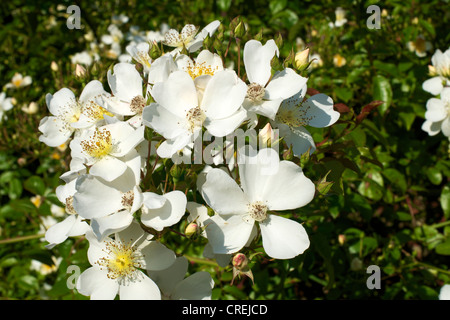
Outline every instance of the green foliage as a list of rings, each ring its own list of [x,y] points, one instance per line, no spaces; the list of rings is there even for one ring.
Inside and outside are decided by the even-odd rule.
[[[441,134],[431,137],[422,130],[426,101],[432,96],[422,90],[422,83],[429,78],[427,66],[435,49],[446,50],[450,42],[445,1],[386,1],[378,5],[388,13],[381,17],[381,29],[368,30],[366,8],[375,1],[358,1],[340,4],[346,10],[348,22],[341,27],[329,28],[329,22],[334,22],[336,2],[328,0],[299,2],[282,0],[152,1],[101,2],[97,1],[80,1],[83,30],[68,30],[66,26],[67,13],[51,1],[1,1],[0,25],[0,77],[2,85],[8,83],[16,72],[32,76],[32,86],[4,92],[16,99],[15,107],[6,113],[0,125],[0,299],[87,299],[67,286],[67,267],[74,264],[84,270],[89,267],[86,257],[88,243],[83,237],[71,238],[52,249],[47,249],[42,238],[47,226],[46,219],[62,220],[54,212],[56,207],[63,208],[55,195],[60,175],[68,169],[67,150],[52,149],[38,141],[38,122],[48,114],[44,96],[66,86],[79,93],[88,80],[96,79],[105,82],[106,71],[117,61],[101,55],[100,62],[88,68],[86,79],[76,78],[70,56],[90,47],[84,35],[90,30],[97,41],[106,33],[113,14],[125,14],[130,18],[123,29],[136,25],[145,30],[158,30],[163,22],[179,30],[188,22],[202,27],[217,18],[227,27],[238,15],[246,25],[242,43],[258,34],[264,41],[282,35],[278,64],[288,64],[289,53],[300,51],[296,38],[302,38],[311,51],[320,55],[323,65],[310,67],[302,75],[309,77],[308,88],[331,96],[341,117],[336,125],[324,129],[309,128],[318,148],[311,156],[293,159],[316,184],[318,193],[311,204],[293,213],[294,219],[303,223],[310,236],[311,247],[303,254],[289,261],[268,259],[264,254],[256,254],[250,262],[255,284],[247,277],[238,278],[231,286],[232,267],[220,268],[212,261],[202,258],[203,238],[194,238],[186,243],[174,232],[166,241],[168,247],[191,258],[190,272],[209,271],[215,282],[212,299],[436,299],[442,285],[450,282],[449,260],[450,250],[450,176],[449,141]],[[164,164],[171,177],[166,177],[161,167],[154,170],[151,178],[156,185],[168,180],[181,191],[187,185],[194,184],[198,170],[178,167],[168,161]],[[225,32],[220,40],[217,33],[211,40],[214,48],[223,56],[226,52],[237,62],[238,49],[229,32]],[[434,49],[422,58],[409,51],[406,45],[422,33]],[[382,289],[370,291],[366,286],[368,265],[378,265],[382,272]],[[55,268],[50,274],[32,267],[32,260]],[[38,113],[27,114],[20,109],[32,102],[38,103]],[[332,63],[336,53],[345,58],[346,63],[339,67]],[[182,223],[176,232],[183,233],[186,225]],[[53,60],[59,70],[49,69]],[[191,201],[199,195],[188,194]]]

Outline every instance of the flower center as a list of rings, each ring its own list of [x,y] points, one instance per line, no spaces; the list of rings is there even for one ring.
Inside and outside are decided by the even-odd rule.
[[[68,196],[70,197],[66,198],[65,205],[65,211],[69,214],[76,214],[76,212],[73,206],[73,196]]]
[[[82,107],[80,103],[74,99],[71,99],[71,100],[68,105],[69,106],[66,106],[58,117],[62,120],[67,124],[67,127],[70,127],[70,124],[73,123],[78,122],[81,114],[82,112]]]
[[[311,107],[308,105],[303,105],[303,103],[297,99],[298,101],[291,99],[283,101],[277,113],[275,121],[283,123],[291,127],[298,127],[303,126],[309,123],[314,117],[307,116],[308,109]]]
[[[198,63],[194,65],[192,64],[191,64],[187,67],[187,71],[193,80],[194,79],[203,75],[214,75],[214,73],[218,70],[218,66],[217,65],[214,69],[212,65],[207,65],[206,62],[201,62],[203,63]]]
[[[107,116],[113,117],[114,115],[110,112],[105,109],[95,102],[94,101],[90,101],[84,106],[83,113],[85,114],[90,118],[94,120],[102,120],[104,119],[104,115],[109,115]]]
[[[134,198],[134,194],[133,190],[130,190],[122,195],[121,205],[122,204],[128,211],[132,211],[131,210],[133,204]]]
[[[142,114],[143,110],[146,105],[146,101],[144,97],[140,95],[138,95],[132,99],[130,106],[131,111],[135,112],[137,114]]]
[[[264,221],[267,217],[267,213],[268,207],[261,201],[257,201],[253,203],[248,205],[248,210],[250,217],[254,219],[256,221],[260,222]]]
[[[263,87],[257,83],[252,83],[248,86],[247,93],[247,97],[254,102],[261,102],[264,96],[265,92],[265,91],[264,87]]]
[[[206,117],[205,113],[202,111],[200,107],[194,107],[196,108],[192,108],[187,112],[186,117],[187,121],[188,120],[189,125],[189,129],[192,133],[196,128],[201,127],[202,127],[204,120],[205,122]]]
[[[418,37],[414,43],[415,48],[418,52],[422,53],[426,51],[426,43],[425,39],[419,38]]]
[[[125,244],[120,241],[112,240],[114,241],[107,242],[106,247],[103,251],[107,254],[96,262],[101,268],[106,268],[108,273],[107,277],[111,279],[116,279],[121,282],[134,281],[138,279],[140,272],[137,272],[138,268],[142,268],[141,262],[142,255],[129,244]]]
[[[112,151],[113,146],[112,139],[110,131],[105,129],[101,130],[102,129],[96,129],[95,133],[89,138],[91,139],[81,141],[81,146],[84,151],[89,155],[95,158],[102,158],[107,155]]]
[[[13,81],[13,85],[16,87],[20,87],[21,83],[22,85],[23,80],[19,78],[20,79],[17,79]]]

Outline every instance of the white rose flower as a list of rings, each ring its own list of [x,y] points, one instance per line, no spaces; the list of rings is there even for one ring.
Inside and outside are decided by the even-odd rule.
[[[247,96],[244,103],[244,107],[252,113],[261,114],[273,120],[282,101],[296,94],[306,83],[307,79],[299,75],[291,68],[287,68],[280,72],[277,72],[272,78],[271,69],[271,61],[276,53],[278,57],[279,51],[274,40],[268,40],[264,46],[259,41],[251,40],[245,44],[243,56],[247,78],[250,83],[247,90]]]
[[[103,99],[109,95],[103,88],[102,84],[97,80],[93,80],[86,85],[81,94],[79,99],[77,100],[74,94],[70,89],[66,88],[61,89],[53,95],[49,93],[46,96],[46,102],[49,110],[52,115],[43,118],[40,123],[38,129],[42,134],[38,139],[51,147],[56,147],[65,143],[77,129],[84,129],[104,123],[105,115],[113,116],[103,106]]]
[[[257,155],[249,156],[244,156],[244,161],[239,163],[239,171],[241,182],[241,187],[226,173],[220,169],[211,169],[206,175],[206,180],[202,186],[202,194],[208,205],[225,220],[220,220],[213,216],[204,223],[209,225],[206,229],[207,236],[216,254],[228,254],[237,252],[248,242],[257,221],[260,228],[264,250],[270,257],[278,259],[290,259],[304,252],[310,246],[309,238],[303,226],[296,221],[281,217],[269,212],[281,210],[292,210],[306,205],[313,199],[315,192],[315,186],[309,179],[305,177],[300,167],[289,161],[280,161],[277,153],[271,148],[260,150]]]
[[[236,75],[233,71],[223,70],[215,73],[206,86],[200,100],[194,80],[185,71],[176,71],[171,73],[166,82],[159,82],[154,85],[151,93],[156,102],[145,108],[143,114],[143,123],[162,135],[166,140],[159,147],[157,151],[159,156],[163,158],[169,158],[192,142],[197,134],[201,132],[203,125],[214,136],[222,137],[232,132],[239,127],[246,117],[246,111],[241,107],[246,91],[246,86]]]
[[[132,223],[127,229],[115,234],[115,239],[107,238],[102,241],[97,240],[93,233],[87,232],[86,237],[89,241],[88,258],[92,266],[83,272],[77,280],[77,290],[82,294],[88,296],[93,300],[113,300],[118,293],[121,300],[161,300],[160,290],[153,280],[140,270],[156,271],[166,269],[174,263],[176,258],[174,253],[159,242],[151,241],[152,236],[146,236],[138,223]]]
[[[333,102],[332,98],[324,94],[317,94],[312,96],[304,101],[307,90],[306,84],[298,93],[282,102],[274,121],[271,121],[272,126],[279,129],[279,133],[285,140],[288,145],[292,145],[293,152],[295,156],[300,156],[310,149],[310,153],[314,152],[315,148],[315,144],[311,135],[304,127],[306,125],[318,128],[328,127],[336,122],[341,114],[333,109]]]
[[[440,94],[444,88],[450,86],[450,49],[448,49],[443,53],[438,49],[433,55],[431,59],[432,65],[428,67],[430,68],[430,73],[433,77],[425,81],[422,86],[424,90],[436,96]]]
[[[5,88],[9,88],[16,89],[30,85],[32,83],[32,79],[31,76],[26,76],[24,77],[21,73],[17,73],[17,71],[12,78],[10,83],[5,84]]]
[[[440,95],[440,99],[434,98],[429,99],[426,106],[427,110],[425,113],[425,121],[422,125],[422,130],[426,131],[430,136],[436,135],[441,131],[446,137],[450,137],[450,87],[445,87],[442,91]]]
[[[84,159],[85,165],[90,166],[90,174],[104,179],[108,181],[114,180],[124,173],[127,168],[125,157],[138,152],[134,148],[144,140],[144,127],[142,126],[135,130],[129,123],[119,121],[114,123],[108,124],[101,127],[87,130],[70,142],[71,157]]]
[[[175,55],[181,51],[184,47],[190,52],[194,52],[200,49],[203,45],[203,41],[207,35],[212,36],[217,29],[220,25],[220,21],[216,20],[209,24],[197,35],[198,29],[199,28],[191,24],[188,24],[183,27],[180,33],[174,29],[169,29],[164,35],[164,40],[161,42],[164,44],[171,47],[175,47],[171,54]]]

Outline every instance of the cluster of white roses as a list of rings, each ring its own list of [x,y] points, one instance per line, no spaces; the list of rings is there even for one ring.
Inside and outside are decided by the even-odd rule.
[[[431,136],[437,135],[441,130],[443,134],[450,139],[450,48],[443,52],[438,49],[431,58],[431,65],[429,65],[429,74],[433,77],[423,82],[423,89],[436,97],[428,99],[426,106],[425,121],[421,128]]]
[[[308,204],[314,197],[315,185],[294,162],[280,159],[279,153],[269,146],[258,151],[249,147],[238,150],[234,166],[205,165],[197,180],[197,189],[205,204],[188,201],[187,192],[176,190],[166,192],[165,188],[146,189],[143,182],[166,159],[182,153],[189,154],[195,139],[206,130],[210,136],[220,138],[229,135],[242,126],[254,128],[259,124],[270,123],[271,128],[277,128],[295,156],[316,150],[311,134],[303,126],[326,127],[338,121],[339,113],[333,110],[333,99],[323,94],[316,94],[305,100],[307,80],[288,67],[272,74],[271,60],[280,53],[274,39],[264,43],[254,40],[245,43],[243,54],[246,76],[246,83],[233,70],[224,68],[224,63],[218,54],[203,50],[193,57],[207,35],[212,36],[221,23],[215,20],[199,33],[194,25],[186,25],[179,34],[174,28],[166,32],[163,44],[176,48],[153,61],[149,55],[150,45],[144,41],[126,49],[142,67],[140,73],[133,63],[118,63],[106,74],[111,93],[106,91],[100,81],[92,80],[86,85],[78,98],[67,87],[45,97],[51,115],[43,118],[38,129],[42,132],[39,140],[53,148],[70,141],[71,160],[70,170],[60,177],[66,183],[58,187],[56,192],[68,215],[63,221],[49,228],[45,235],[51,249],[70,237],[84,235],[89,242],[88,259],[92,266],[81,274],[77,282],[77,291],[94,299],[113,299],[118,293],[121,299],[209,299],[214,282],[208,272],[197,272],[185,279],[187,260],[166,247],[154,235],[180,222],[188,210],[188,225],[208,240],[203,257],[215,259],[220,266],[228,265],[232,256],[261,236],[265,254],[276,259],[290,259],[304,252],[309,246],[308,235],[301,223],[279,216],[275,212],[296,209]],[[146,131],[161,142],[154,146],[146,138]],[[214,215],[208,215],[208,207],[214,211]]]

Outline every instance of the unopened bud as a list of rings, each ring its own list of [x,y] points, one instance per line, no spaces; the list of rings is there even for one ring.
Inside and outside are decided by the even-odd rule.
[[[100,67],[96,61],[95,64],[94,62],[90,70],[90,71],[93,76],[98,76],[100,72]]]
[[[435,67],[432,65],[428,65],[428,70],[429,76],[433,77],[437,76],[437,72]]]
[[[169,172],[170,172],[170,174],[173,178],[174,182],[178,182],[181,177],[183,173],[183,168],[176,164],[174,164],[171,168]]]
[[[135,69],[140,73],[142,73],[144,69],[143,65],[140,63],[136,63],[135,65]]]
[[[320,194],[325,195],[327,194],[333,185],[333,182],[327,180],[328,173],[329,175],[331,171],[330,169],[325,176],[318,182],[317,186],[317,190],[318,190]]]
[[[231,20],[231,21],[229,25],[229,28],[234,35],[235,30],[237,26],[241,21],[240,17],[238,16]]]
[[[27,163],[26,158],[21,157],[17,159],[17,162],[19,166],[23,166]]]
[[[161,56],[161,51],[158,45],[154,40],[151,49],[150,47],[149,54],[150,58],[154,60]]]
[[[233,271],[233,275],[232,279],[231,284],[233,284],[235,278],[244,275],[250,278],[254,284],[254,278],[251,270],[248,265],[249,261],[247,257],[243,254],[241,253],[237,253],[232,259]]]
[[[259,142],[261,147],[263,148],[268,147],[270,148],[278,138],[278,130],[273,130],[273,129],[270,124],[271,123],[267,123],[265,127],[260,131],[258,135],[259,137]]]
[[[245,35],[246,31],[245,25],[241,20],[234,30],[235,37],[240,38],[241,38]]]
[[[50,67],[52,71],[57,72],[59,69],[58,65],[54,60],[53,62],[52,60],[51,65]]]
[[[340,234],[339,236],[338,234],[338,241],[340,245],[343,245],[344,244],[346,240],[346,236],[344,234]]]
[[[218,55],[222,55],[223,51],[222,44],[223,46],[223,42],[221,41],[217,38],[215,38],[213,43],[213,47],[216,52]]]
[[[195,235],[198,234],[199,231],[199,227],[197,223],[193,222],[189,224],[188,225],[185,230],[185,233],[186,237],[190,238]]]
[[[75,74],[76,78],[81,79],[83,79],[86,75],[87,72],[85,68],[82,66],[78,64],[76,64],[75,70]]]
[[[212,40],[208,33],[203,41],[203,46],[204,48],[209,50],[210,46],[211,48]]]
[[[262,29],[254,36],[254,40],[261,41],[262,41],[263,37],[263,29]]]
[[[297,52],[295,55],[294,60],[294,65],[297,70],[302,71],[306,69],[309,65],[309,48],[306,48],[305,50]]]
[[[294,159],[293,148],[292,150],[292,145],[290,145],[289,149],[285,150],[283,153],[283,160],[285,160],[292,161]]]
[[[281,33],[278,33],[278,34],[275,39],[275,42],[278,48],[280,49],[283,45],[283,39]]]
[[[224,40],[224,33],[223,26],[222,24],[220,25],[222,28],[219,27],[219,31],[217,32],[216,37],[219,41],[223,42]]]
[[[248,259],[245,254],[239,253],[238,253],[233,257],[232,262],[232,264],[236,269],[241,270],[245,269],[248,265]]]

